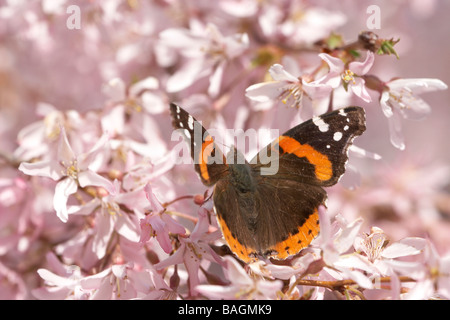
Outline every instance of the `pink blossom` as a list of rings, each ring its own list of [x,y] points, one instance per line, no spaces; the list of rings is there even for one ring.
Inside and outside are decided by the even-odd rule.
[[[264,5],[261,13],[258,17],[258,23],[263,33],[267,38],[275,40],[282,39],[289,39],[287,44],[291,46],[296,46],[313,43],[318,40],[326,36],[334,29],[345,23],[347,17],[340,12],[328,10],[324,8],[311,6],[305,6],[305,4],[300,2],[289,2],[287,3],[279,2],[277,3],[268,3]]]
[[[67,222],[68,218],[67,202],[70,195],[76,193],[79,187],[85,187],[89,185],[103,187],[110,193],[115,193],[114,185],[108,180],[95,172],[89,168],[94,168],[96,157],[101,152],[108,138],[105,134],[90,151],[77,156],[73,151],[68,141],[64,127],[61,127],[61,131],[59,140],[56,160],[49,160],[33,163],[21,163],[19,170],[29,175],[36,175],[50,178],[58,182],[56,186],[53,204],[56,211],[57,215],[63,222]]]
[[[400,116],[407,119],[419,120],[427,116],[431,111],[430,106],[417,95],[438,90],[443,90],[447,89],[447,85],[439,79],[396,79],[386,83],[385,88],[380,97],[380,102],[384,115],[388,118],[391,143],[396,147],[402,150],[405,149],[405,145],[401,127],[401,120]]]
[[[2,283],[0,294],[0,299],[5,300],[20,300],[28,298],[27,293],[26,285],[21,276],[13,270],[8,268],[0,262],[0,279]]]
[[[332,87],[326,84],[323,84],[317,81],[307,81],[308,75],[300,76],[300,71],[296,70],[296,76],[292,74],[279,64],[275,64],[269,69],[269,73],[274,81],[255,84],[246,89],[246,96],[255,101],[262,102],[280,100],[286,105],[291,100],[291,105],[297,108],[301,106],[304,95],[311,100],[320,99],[326,97],[330,94]],[[298,69],[295,65],[293,66],[290,62],[291,67]]]
[[[264,278],[256,279],[250,276],[246,270],[232,257],[225,257],[226,268],[225,271],[225,275],[230,284],[224,286],[214,285],[199,285],[195,288],[199,293],[211,299],[273,299],[277,297],[277,294],[282,287],[282,282],[279,280],[265,280]]]
[[[184,264],[189,277],[189,283],[190,295],[196,295],[197,293],[196,288],[199,283],[199,276],[198,274],[200,265],[205,261],[214,262],[223,265],[222,259],[214,251],[209,244],[221,237],[220,231],[209,232],[207,211],[205,208],[200,207],[198,212],[199,216],[199,220],[194,229],[188,237],[179,237],[179,246],[175,252],[169,257],[155,265],[155,268],[159,270],[175,264]]]
[[[425,267],[419,277],[418,281],[404,297],[406,299],[418,300],[419,299],[429,299],[435,297],[447,299],[450,299],[450,256],[448,253],[444,256],[440,256],[433,244],[428,242],[425,248]]]
[[[87,1],[45,0],[41,1],[3,1],[0,10],[0,297],[4,299],[428,299],[449,299],[449,176],[445,92],[436,92],[424,103],[421,94],[447,89],[446,60],[450,46],[446,41],[446,21],[433,0],[428,3],[379,1],[383,11],[383,27],[388,26],[394,40],[382,39],[380,30],[360,33],[367,19],[367,5],[361,2],[224,0],[212,1]],[[245,266],[230,253],[216,220],[211,195],[214,190],[201,184],[192,165],[179,164],[179,155],[171,139],[172,129],[168,103],[176,100],[208,129],[226,132],[215,140],[224,149],[237,145],[231,129],[242,129],[244,133],[272,128],[285,132],[301,121],[343,106],[365,104],[367,129],[352,148],[343,181],[327,190],[327,209],[319,208],[321,234],[299,253],[284,260],[261,259]],[[271,134],[258,138],[259,145],[240,150],[250,157],[275,138]],[[425,37],[418,17],[442,24]],[[69,7],[81,10],[80,28],[71,24]],[[371,91],[379,92],[382,114],[370,103]],[[414,149],[398,154],[408,140],[413,140]],[[421,120],[402,131],[403,119]],[[278,100],[301,108],[273,107]],[[390,135],[393,146],[385,143],[383,137]],[[395,52],[399,60],[382,54]],[[425,71],[430,78],[416,77]],[[393,78],[386,83],[378,79],[385,77]]]
[[[112,103],[120,103],[132,108],[134,108],[139,112],[142,108],[151,114],[155,114],[163,112],[167,103],[159,90],[159,81],[153,77],[148,77],[135,83],[128,88],[126,86],[122,79],[118,78],[114,78],[108,81],[108,83],[103,86],[103,93],[110,98]]]
[[[330,85],[333,88],[337,88],[342,84],[345,86],[349,86],[354,94],[366,102],[370,102],[371,98],[365,86],[365,80],[361,76],[365,75],[371,68],[374,62],[374,53],[367,51],[365,60],[361,62],[356,61],[348,63],[348,68],[341,59],[324,53],[318,55],[329,65],[329,73],[319,80],[319,82]]]
[[[168,46],[177,50],[184,56],[188,58],[181,68],[167,80],[167,90],[170,92],[176,92],[184,89],[190,86],[197,80],[206,76],[209,76],[209,82],[208,93],[212,96],[216,96],[220,89],[224,72],[228,63],[243,53],[248,46],[248,36],[245,34],[237,34],[230,36],[224,36],[215,24],[210,23],[205,26],[195,20],[191,22],[191,30],[183,29],[167,29],[160,34],[162,41]]]
[[[161,247],[166,253],[170,253],[172,249],[171,241],[168,233],[184,235],[185,233],[185,228],[170,217],[152,192],[151,186],[148,183],[145,188],[145,193],[147,198],[150,203],[150,213],[140,220],[141,234],[139,242],[144,243],[148,241],[151,236],[155,236]]]
[[[348,277],[354,280],[363,288],[372,288],[372,281],[362,272],[372,272],[371,267],[367,261],[358,255],[352,254],[345,255],[352,247],[355,240],[359,233],[363,220],[358,219],[349,224],[342,216],[337,216],[334,224],[332,226],[325,210],[322,206],[318,208],[321,225],[321,235],[319,240],[322,251],[323,260],[327,266],[324,270],[331,276],[336,279],[341,279]]]
[[[83,205],[76,205],[68,206],[68,213],[72,215],[89,215],[96,211],[95,216],[94,223],[96,231],[92,244],[93,251],[97,255],[98,259],[102,259],[105,255],[111,237],[114,231],[131,241],[137,242],[139,239],[139,233],[137,229],[137,218],[124,212],[120,207],[121,203],[130,207],[142,205],[142,190],[137,190],[133,192],[120,192],[106,195],[100,198],[95,198],[89,202]],[[122,190],[119,182],[115,179],[114,187],[117,191]]]
[[[381,228],[372,227],[370,233],[362,237],[358,237],[355,241],[355,250],[358,251],[363,252],[376,269],[380,276],[393,275],[393,271],[398,272],[404,272],[413,268],[420,268],[420,265],[416,262],[411,262],[407,263],[399,260],[393,260],[398,258],[417,255],[423,251],[426,245],[426,239],[415,237],[404,238],[391,244],[389,240]]]
[[[59,274],[57,274],[45,269],[39,269],[38,274],[46,281],[46,287],[35,290],[32,292],[37,298],[44,299],[74,299],[79,300],[92,299],[96,300],[113,299],[127,299],[134,298],[138,295],[132,283],[128,278],[127,274],[134,269],[132,264],[114,265],[105,269],[99,273],[89,276],[84,276],[79,268],[75,266],[59,266]]]

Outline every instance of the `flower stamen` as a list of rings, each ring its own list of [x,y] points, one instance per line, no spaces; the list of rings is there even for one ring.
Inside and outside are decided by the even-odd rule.
[[[354,78],[355,73],[348,69],[344,71],[344,72],[341,76],[342,80],[346,83],[352,82],[353,86],[354,84],[355,86],[356,82]]]
[[[291,98],[291,96],[294,101],[293,106],[297,108],[301,105],[302,100],[303,96],[303,92],[301,86],[297,85],[294,85],[289,88],[283,91],[281,95],[280,94],[281,101],[283,104],[287,104],[287,101]]]
[[[60,161],[61,165],[67,170],[62,170],[62,174],[71,178],[75,180],[78,178],[78,172],[79,172],[77,160],[71,160],[67,165],[65,161]]]

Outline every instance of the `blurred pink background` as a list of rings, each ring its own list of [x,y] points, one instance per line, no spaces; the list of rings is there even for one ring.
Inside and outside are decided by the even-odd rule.
[[[180,66],[164,60],[175,59],[165,47],[157,47],[160,32],[169,28],[187,27],[190,16],[216,24],[224,35],[231,35],[245,28],[246,19],[233,16],[211,1],[137,1],[78,1],[82,14],[81,29],[69,30],[66,26],[68,1],[14,1],[0,0],[0,129],[1,175],[6,179],[21,175],[7,164],[18,147],[18,134],[26,126],[42,118],[36,112],[38,105],[44,103],[49,104],[62,111],[73,110],[83,113],[102,110],[111,97],[105,93],[105,85],[112,79],[118,77],[128,86],[151,75],[159,80],[159,87],[155,92],[158,102],[163,104],[151,115],[162,142],[170,146],[171,129],[167,103],[173,101],[187,101],[200,91],[204,94],[204,81],[178,93],[166,93],[165,88],[169,73]],[[450,105],[450,90],[445,90],[421,95],[431,107],[432,113],[423,121],[402,120],[406,149],[401,151],[392,146],[389,140],[388,123],[379,106],[377,93],[372,92],[373,103],[365,104],[355,99],[354,103],[365,107],[367,114],[367,132],[355,141],[358,146],[382,156],[382,160],[356,158],[351,161],[360,171],[362,179],[361,187],[352,192],[339,185],[331,189],[329,206],[336,205],[350,221],[360,216],[365,220],[365,231],[374,225],[381,227],[394,240],[414,236],[430,238],[442,254],[450,251]],[[307,1],[331,11],[341,12],[347,19],[346,23],[334,31],[342,34],[348,42],[354,41],[360,31],[366,30],[367,7],[373,3],[381,8],[381,30],[373,30],[382,38],[401,38],[395,47],[400,57],[399,61],[393,56],[377,56],[372,72],[385,82],[394,77],[411,78],[437,78],[450,85],[450,18],[450,2],[445,0],[323,1]],[[263,80],[264,68],[260,68],[233,91],[233,95],[222,110],[226,124],[232,128],[237,105],[249,103],[244,96],[246,87]],[[277,111],[277,116],[272,125],[283,130],[289,127],[287,120],[297,111],[285,108]],[[13,270],[19,263],[0,250],[0,262]],[[202,193],[206,187],[193,180],[184,187]],[[0,216],[9,210],[7,193],[2,193]],[[7,232],[8,224],[4,223],[0,233],[0,242],[7,248]],[[258,122],[265,112],[251,112],[249,121]],[[224,75],[230,82],[239,73],[237,69],[235,74]],[[38,285],[36,281],[29,281],[30,288]],[[426,212],[433,212],[434,216],[428,216]],[[14,159],[26,162],[30,159]],[[202,117],[201,111],[196,117]]]

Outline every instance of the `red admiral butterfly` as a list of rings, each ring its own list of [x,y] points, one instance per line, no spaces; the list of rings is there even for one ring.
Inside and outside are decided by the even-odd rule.
[[[313,118],[292,128],[261,150],[249,164],[239,153],[232,153],[232,158],[224,156],[207,130],[188,113],[177,105],[172,103],[170,109],[175,130],[180,128],[190,143],[191,156],[194,160],[195,168],[205,186],[214,186],[213,201],[218,220],[224,236],[231,250],[242,260],[247,263],[256,260],[259,256],[283,259],[295,254],[308,245],[320,233],[318,207],[325,202],[327,195],[323,188],[336,184],[345,171],[345,165],[348,159],[347,151],[353,139],[365,131],[365,111],[360,107],[352,106],[333,111]],[[264,173],[273,164],[262,160],[275,156],[278,172]]]

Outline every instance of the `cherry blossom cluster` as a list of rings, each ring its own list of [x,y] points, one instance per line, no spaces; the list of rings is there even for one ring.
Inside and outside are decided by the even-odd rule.
[[[391,163],[388,170],[379,160],[388,152],[408,151],[408,142],[401,129],[405,120],[425,120],[433,109],[420,94],[447,89],[445,82],[434,78],[385,77],[379,64],[391,69],[402,56],[395,51],[402,38],[381,37],[376,31],[357,30],[352,24],[350,14],[335,4],[328,7],[324,1],[291,0],[273,1],[241,0],[200,1],[128,1],[122,0],[78,1],[80,28],[67,28],[69,1],[8,1],[0,7],[0,135],[0,299],[434,299],[450,299],[450,257],[448,243],[449,194],[450,168],[446,163],[427,165],[410,159]],[[285,260],[261,260],[245,265],[227,248],[215,216],[210,190],[201,184],[192,165],[179,165],[173,148],[169,103],[177,101],[208,128],[267,129],[275,128],[284,131],[312,116],[353,104],[365,107],[369,123],[384,123],[389,133],[379,138],[376,130],[370,130],[351,149],[350,160],[343,182],[329,190],[328,206],[319,208],[321,232],[308,248]],[[349,41],[336,30],[347,26],[353,30]],[[381,152],[370,147],[374,141],[389,146]],[[365,13],[361,3],[354,10]],[[257,150],[241,150],[249,156]],[[395,8],[407,10],[408,4]]]

